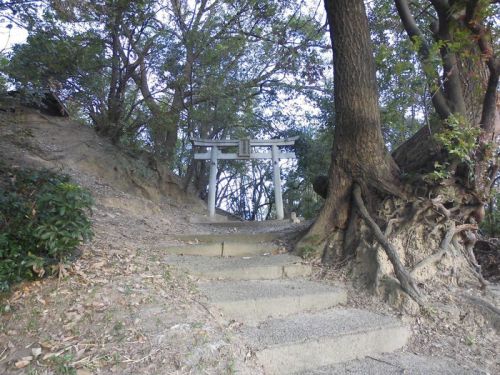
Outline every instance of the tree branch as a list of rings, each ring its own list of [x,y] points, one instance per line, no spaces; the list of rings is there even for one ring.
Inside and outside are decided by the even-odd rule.
[[[412,43],[419,46],[419,50],[418,52],[422,63],[426,70],[433,71],[432,77],[427,77],[430,87],[437,86],[438,88],[432,97],[432,102],[437,112],[442,119],[446,119],[450,116],[451,112],[444,95],[438,75],[430,62],[430,50],[421,31],[420,30],[409,8],[407,0],[395,0],[396,7],[401,20],[406,31]]]
[[[449,46],[453,39],[449,24],[452,20],[452,9],[448,4],[448,0],[430,0],[438,15],[438,27],[434,34],[437,40],[443,42],[440,48],[440,52],[442,60],[443,70],[443,82],[444,90],[450,109],[454,113],[466,114],[466,106],[463,94],[458,68],[458,63],[456,53],[451,50]]]

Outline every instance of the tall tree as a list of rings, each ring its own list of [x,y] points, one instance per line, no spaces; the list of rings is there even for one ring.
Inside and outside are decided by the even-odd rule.
[[[153,70],[155,76],[161,76],[158,66],[168,77],[165,90],[171,98],[172,105],[167,108],[168,126],[158,129],[158,148],[169,154],[168,159],[173,156],[178,135],[192,134],[205,138],[219,137],[230,133],[232,129],[246,127],[248,122],[244,121],[249,109],[253,111],[257,103],[256,98],[277,87],[286,79],[293,75],[295,80],[311,67],[318,66],[316,53],[307,49],[313,44],[320,44],[321,27],[312,17],[300,14],[300,2],[283,4],[278,1],[237,1],[230,3],[218,0],[194,2],[172,1],[168,9],[171,26],[170,32],[166,33],[164,43],[168,48],[158,49],[158,58],[176,62],[172,65],[144,66],[146,70]],[[149,94],[152,99],[148,104],[153,108],[163,95]],[[148,79],[141,79],[144,89],[143,95],[148,96]],[[188,181],[193,173],[193,167],[186,171]]]
[[[146,8],[142,2],[106,0],[92,3],[58,2],[47,4],[33,14],[30,8],[23,8],[24,14],[20,14],[21,19],[29,19],[27,43],[14,46],[7,72],[20,86],[45,89],[49,88],[57,92],[70,103],[74,103],[83,111],[98,133],[109,138],[116,143],[120,141],[125,132],[137,130],[143,123],[140,108],[141,99],[132,85],[132,75],[138,68],[141,59],[131,60],[129,39],[124,38],[125,33],[131,30],[136,33],[145,28],[144,18],[151,14],[151,10]]]
[[[465,134],[472,129],[476,129],[479,134],[478,142],[473,159],[474,165],[466,165],[465,171],[469,174],[469,168],[476,168],[470,172],[478,194],[484,195],[489,193],[488,182],[493,176],[487,172],[490,166],[492,142],[496,141],[499,129],[495,129],[496,107],[500,68],[500,60],[495,53],[491,33],[486,24],[486,19],[493,8],[490,1],[431,1],[426,5],[434,11],[427,35],[419,27],[407,0],[396,0],[395,4],[403,26],[416,48],[432,92],[432,101],[435,110],[441,121],[434,121],[431,127],[423,128],[410,140],[396,151],[394,156],[402,167],[406,169],[429,168],[438,158],[442,148],[432,140],[433,132],[451,133],[456,126]],[[463,167],[459,162],[464,160],[446,160],[450,165],[451,172],[455,173],[457,168]],[[433,64],[439,52],[439,66]]]
[[[406,0],[394,1],[401,21],[417,51],[430,88],[436,116],[430,125],[423,128],[394,152],[392,158],[385,149],[381,133],[374,60],[364,1],[326,0],[325,4],[330,28],[334,57],[335,111],[335,129],[326,201],[317,221],[297,246],[297,251],[311,253],[311,249],[326,260],[350,256],[356,257],[355,267],[371,285],[380,285],[380,275],[395,275],[401,288],[421,304],[422,298],[414,279],[422,280],[436,272],[420,272],[447,258],[449,268],[475,275],[483,283],[471,250],[475,239],[474,233],[481,218],[484,201],[496,169],[492,156],[498,144],[495,122],[499,66],[485,23],[491,6],[489,1],[429,1],[423,12],[431,10],[434,19],[429,36],[434,40],[429,42],[418,26]],[[475,84],[474,99],[469,99],[471,86],[465,84],[464,77],[469,78],[483,66],[487,67],[486,79]],[[481,105],[480,117],[475,116],[474,103]],[[471,56],[470,50],[481,50],[480,57]]]
[[[328,199],[318,219],[308,235],[313,238],[318,237],[324,239],[333,230],[342,230],[346,227],[350,211],[350,199],[353,182],[361,184],[366,193],[371,190],[377,190],[383,193],[401,194],[398,179],[398,168],[385,149],[381,127],[375,66],[364,3],[360,0],[355,2],[338,0],[327,0],[325,4],[327,11],[332,42],[334,59],[335,115],[336,121],[332,154],[332,161],[329,173]]]
[[[230,2],[220,0],[184,1],[170,0],[154,1],[104,0],[92,2],[69,1],[41,1],[33,8],[23,6],[24,2],[19,2],[19,18],[26,20],[30,34],[27,45],[18,46],[14,51],[10,72],[12,77],[24,84],[46,85],[50,81],[59,83],[66,94],[82,107],[98,132],[118,142],[123,140],[124,135],[140,136],[160,159],[172,161],[179,145],[178,136],[193,132],[202,137],[216,137],[234,127],[241,127],[245,116],[256,107],[256,99],[293,77],[311,78],[319,65],[314,63],[318,56],[309,48],[319,44],[321,25],[300,9],[300,0],[285,5],[275,0],[262,1],[246,0]]]

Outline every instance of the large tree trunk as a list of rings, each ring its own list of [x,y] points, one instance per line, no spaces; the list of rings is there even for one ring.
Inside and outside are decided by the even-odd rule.
[[[316,252],[322,251],[327,239],[333,235],[338,239],[335,251],[342,247],[343,239],[343,231],[347,225],[350,212],[352,188],[354,181],[362,187],[365,196],[374,196],[369,192],[376,191],[382,194],[402,195],[398,179],[398,168],[386,150],[383,141],[378,101],[378,92],[375,71],[375,65],[364,3],[362,0],[326,0],[325,5],[328,17],[333,48],[336,122],[332,152],[332,161],[329,173],[327,200],[317,220],[306,236],[297,246],[297,250],[311,252],[311,246]]]
[[[435,38],[444,42],[441,51],[443,78],[431,72],[427,78],[429,82],[437,82],[439,87],[432,99],[437,116],[430,126],[422,129],[393,153],[404,173],[413,174],[418,184],[403,184],[398,180],[399,170],[393,158],[386,152],[381,132],[375,70],[363,0],[325,0],[334,54],[334,71],[336,119],[331,163],[325,204],[317,220],[295,249],[300,255],[323,256],[323,261],[341,259],[343,265],[347,257],[352,257],[352,275],[375,289],[397,304],[409,301],[405,296],[409,295],[420,304],[424,303],[416,282],[428,284],[438,279],[445,285],[462,283],[464,279],[480,281],[482,287],[486,285],[472,251],[475,240],[475,232],[484,212],[480,193],[484,190],[486,172],[493,167],[487,152],[496,136],[495,123],[495,103],[497,92],[499,63],[487,44],[478,14],[484,14],[475,8],[486,4],[475,1],[468,2],[464,24],[457,26],[451,18],[453,14],[447,2],[430,1],[439,15],[439,23],[435,28]],[[470,88],[461,78],[467,65],[460,61],[454,50],[449,49],[456,28],[471,29],[471,40],[477,42],[489,71],[488,82],[479,82],[482,110],[473,111],[474,100],[467,95]],[[452,149],[458,141],[445,147],[434,140],[434,134],[458,129],[448,120],[467,119],[465,126],[475,126],[482,130],[474,154],[458,161]],[[406,0],[395,0],[403,24],[410,38],[419,45],[419,53],[427,74],[430,67],[431,52],[417,26]],[[450,177],[430,183],[424,174],[431,172],[436,161],[449,164]],[[456,178],[464,164],[467,176],[475,173],[474,183]],[[476,163],[475,168],[471,168],[472,159]],[[475,120],[479,111],[482,119]]]

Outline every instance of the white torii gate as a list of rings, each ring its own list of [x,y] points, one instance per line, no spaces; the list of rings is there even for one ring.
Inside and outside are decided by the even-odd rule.
[[[215,215],[216,188],[217,178],[218,160],[239,160],[262,159],[272,159],[273,163],[273,179],[275,194],[275,202],[278,221],[284,219],[279,159],[296,159],[295,152],[281,152],[279,146],[293,146],[298,137],[284,139],[260,140],[249,139],[231,140],[217,140],[191,139],[192,147],[206,147],[212,149],[208,152],[194,154],[194,160],[210,160],[209,190],[208,203],[209,215],[212,219]],[[220,149],[227,147],[238,147],[238,153],[223,153]],[[252,152],[252,147],[270,147],[272,152]]]

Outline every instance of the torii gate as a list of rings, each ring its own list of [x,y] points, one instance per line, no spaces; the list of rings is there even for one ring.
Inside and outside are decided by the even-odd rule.
[[[209,194],[208,202],[209,215],[212,219],[215,215],[215,210],[217,175],[218,159],[227,160],[273,159],[273,179],[275,194],[275,202],[278,221],[284,218],[279,159],[296,159],[295,152],[281,152],[279,146],[293,146],[298,137],[283,139],[261,140],[251,139],[229,140],[219,140],[189,139],[194,147],[203,147],[212,148],[209,152],[194,154],[194,160],[210,160]],[[226,147],[238,147],[238,153],[223,153],[220,149]],[[270,147],[272,152],[252,152],[252,147]]]

